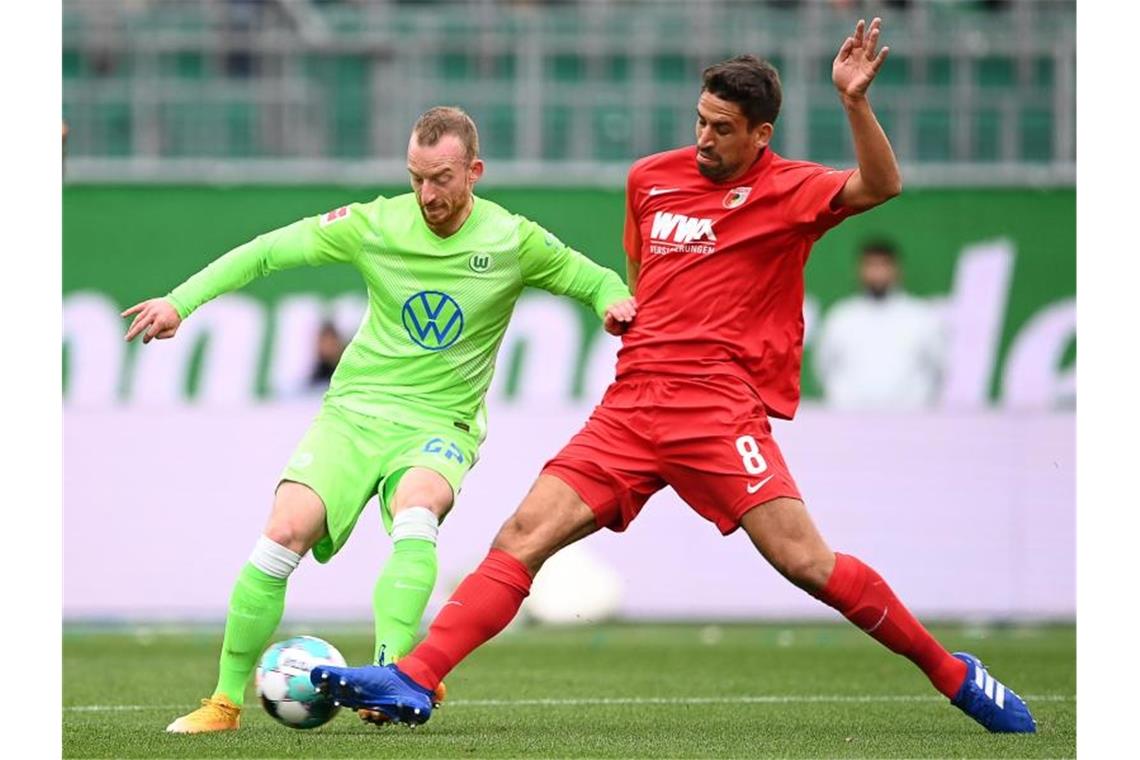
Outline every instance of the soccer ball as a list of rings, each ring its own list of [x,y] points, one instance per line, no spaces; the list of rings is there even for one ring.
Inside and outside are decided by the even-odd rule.
[[[597,623],[613,618],[620,612],[623,594],[623,585],[619,574],[609,563],[581,544],[575,544],[563,549],[546,561],[541,571],[535,578],[524,609],[528,616],[540,623],[559,625],[575,625]]]
[[[263,707],[274,719],[291,728],[306,729],[318,727],[332,719],[339,709],[328,696],[318,693],[310,681],[310,671],[317,665],[345,666],[346,662],[337,649],[322,639],[310,636],[299,636],[271,645],[263,655],[256,671],[257,692]]]

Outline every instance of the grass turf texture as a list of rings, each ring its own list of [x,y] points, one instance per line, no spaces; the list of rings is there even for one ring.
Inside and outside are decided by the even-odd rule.
[[[374,729],[346,709],[320,730],[298,731],[279,725],[264,712],[250,688],[239,732],[179,737],[163,733],[167,722],[192,708],[213,686],[221,630],[167,634],[140,631],[64,629],[63,757],[720,757],[1074,757],[1076,752],[1075,629],[1071,626],[971,628],[934,626],[932,630],[949,648],[971,650],[1029,702],[1040,727],[1036,736],[991,736],[935,693],[918,670],[848,625],[630,625],[570,629],[526,628],[509,631],[472,656],[447,679],[450,700],[424,727]],[[312,625],[281,630],[276,638],[306,632],[331,640],[352,664],[368,659],[371,635]]]

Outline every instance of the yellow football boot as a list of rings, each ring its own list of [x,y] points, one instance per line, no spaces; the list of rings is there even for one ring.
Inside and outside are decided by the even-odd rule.
[[[166,732],[189,734],[235,730],[239,729],[241,708],[233,703],[225,696],[220,694],[207,699],[201,699],[201,707],[188,714],[178,718],[166,727]]]
[[[379,727],[386,726],[391,722],[389,718],[380,711],[374,710],[361,709],[357,711],[362,721],[373,724]],[[434,708],[438,709],[446,697],[446,688],[445,684],[441,682],[433,693],[433,704]]]

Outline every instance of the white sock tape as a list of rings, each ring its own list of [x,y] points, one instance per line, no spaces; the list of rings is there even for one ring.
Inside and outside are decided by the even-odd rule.
[[[262,535],[258,540],[249,559],[250,563],[266,574],[276,578],[287,578],[298,565],[301,559],[300,555]]]
[[[430,509],[420,506],[413,506],[400,511],[394,516],[391,535],[393,542],[405,539],[416,539],[429,541],[434,545],[437,541],[439,526],[439,519]]]

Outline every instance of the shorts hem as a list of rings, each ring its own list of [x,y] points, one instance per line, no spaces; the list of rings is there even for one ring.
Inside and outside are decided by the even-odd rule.
[[[721,529],[722,535],[728,535],[736,531],[741,525],[743,518],[746,514],[771,502],[777,499],[786,498],[790,498],[805,503],[802,496],[796,489],[785,489],[776,492],[772,495],[765,497],[763,501],[756,502],[751,500],[743,503],[747,505],[736,511],[737,516],[731,528],[726,531],[718,525],[717,527]]]

